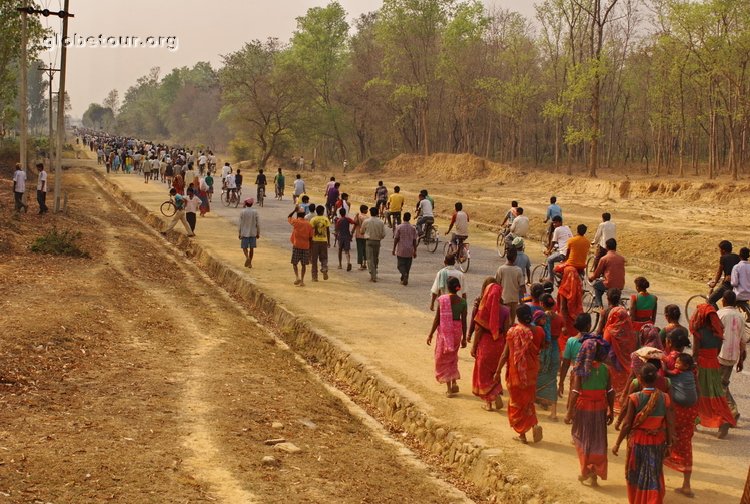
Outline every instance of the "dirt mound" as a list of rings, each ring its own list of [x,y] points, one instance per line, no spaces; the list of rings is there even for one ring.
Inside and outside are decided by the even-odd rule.
[[[454,154],[438,153],[426,157],[421,155],[407,154],[402,154],[387,162],[382,170],[389,175],[414,175],[435,178],[447,181],[463,181],[487,178],[504,179],[519,175],[517,171],[500,164],[492,162],[483,158],[469,154]]]
[[[356,166],[354,172],[357,173],[380,173],[382,169],[382,165],[380,161],[374,158],[368,158],[367,160],[360,164]]]

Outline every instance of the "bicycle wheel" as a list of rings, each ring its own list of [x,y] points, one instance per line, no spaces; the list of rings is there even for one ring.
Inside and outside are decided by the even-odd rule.
[[[684,312],[685,320],[689,321],[691,316],[694,312],[696,307],[700,304],[707,302],[707,296],[700,294],[696,294],[698,295],[691,296],[687,301],[685,305],[685,314]]]
[[[532,283],[541,283],[541,280],[547,276],[547,268],[546,264],[539,264],[535,266],[532,270],[531,275],[531,279]]]
[[[451,247],[451,243],[450,241],[446,241],[443,247],[443,256],[446,257],[450,254],[452,253]]]
[[[221,199],[222,203],[226,206],[229,206],[230,204],[230,196],[228,192],[229,191],[222,191],[221,195]]]
[[[231,202],[234,206],[236,208],[238,207],[241,199],[241,191],[237,190],[234,194]]]
[[[592,330],[596,328],[598,325],[601,314],[598,307],[595,304],[595,298],[593,294],[589,291],[584,291],[582,297],[582,305],[584,309],[585,313],[590,314],[592,321]]]
[[[433,253],[438,249],[439,240],[436,229],[432,228],[429,232],[429,241],[426,241],[427,247],[430,252]]]
[[[263,207],[264,206],[265,190],[262,188],[260,188],[258,194],[258,198],[259,206]]]
[[[165,202],[161,204],[160,209],[161,213],[165,216],[168,217],[172,217],[176,212],[176,208],[173,202],[171,201],[165,201]]]
[[[457,253],[457,263],[458,269],[464,273],[468,272],[470,265],[470,255],[468,247],[464,246],[459,249]]]
[[[548,233],[546,227],[541,231],[541,232],[539,236],[539,241],[544,245],[548,244],[547,243]]]
[[[505,237],[506,236],[503,232],[499,232],[497,237],[496,244],[497,251],[500,258],[502,258],[506,256]]]
[[[592,274],[593,274],[594,270],[595,256],[591,255],[587,258],[586,265],[585,273],[584,277],[584,281],[590,284],[592,282],[588,282],[588,276]]]

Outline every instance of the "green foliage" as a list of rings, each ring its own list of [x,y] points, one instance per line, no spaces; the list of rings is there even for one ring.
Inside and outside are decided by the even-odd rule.
[[[253,155],[253,146],[248,142],[240,138],[235,138],[229,142],[229,147],[230,153],[235,160],[239,161],[243,161],[251,159]]]
[[[58,231],[57,227],[38,237],[30,247],[31,251],[37,253],[58,256],[63,256],[79,258],[90,258],[89,254],[78,246],[77,242],[82,236],[80,232],[76,232],[69,230]]]

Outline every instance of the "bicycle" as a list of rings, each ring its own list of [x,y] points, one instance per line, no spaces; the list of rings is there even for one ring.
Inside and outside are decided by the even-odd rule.
[[[496,242],[496,246],[499,257],[502,258],[506,256],[507,252],[507,248],[506,239],[510,232],[510,226],[504,226],[498,233]]]
[[[176,212],[176,207],[174,202],[171,199],[164,202],[160,205],[160,210],[162,214],[167,217],[173,217]]]
[[[264,205],[265,191],[265,186],[259,186],[257,189],[257,197],[258,205],[261,207],[265,206]]]
[[[443,249],[444,257],[448,257],[451,256],[455,258],[455,263],[459,270],[464,273],[468,272],[470,265],[470,251],[468,242],[462,240],[457,243],[453,240],[445,242]]]
[[[423,233],[418,237],[417,246],[422,243],[426,246],[427,250],[433,253],[437,250],[439,240],[437,228],[434,224],[428,224],[425,228]]]
[[[283,198],[284,188],[277,185],[275,185],[275,199],[279,200],[280,202]]]
[[[697,294],[690,297],[685,304],[685,318],[689,321],[692,314],[699,304],[707,303],[709,298],[713,292],[714,289],[708,284],[708,295]],[[738,301],[736,307],[743,313],[748,330],[750,330],[750,304],[746,301]]]
[[[230,206],[238,207],[241,197],[241,189],[224,189],[222,192],[221,199],[225,206],[229,207]]]

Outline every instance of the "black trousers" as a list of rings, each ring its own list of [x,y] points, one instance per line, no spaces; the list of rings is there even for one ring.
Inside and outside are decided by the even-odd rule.
[[[412,257],[403,257],[397,256],[397,268],[401,275],[401,280],[403,281],[409,279],[409,275],[410,269],[412,265],[413,259]]]
[[[186,212],[186,220],[187,220],[192,232],[194,233],[195,232],[196,222],[196,213],[194,212]]]

